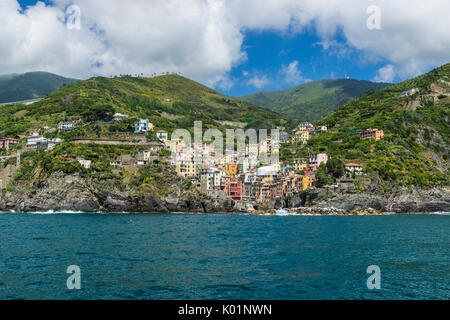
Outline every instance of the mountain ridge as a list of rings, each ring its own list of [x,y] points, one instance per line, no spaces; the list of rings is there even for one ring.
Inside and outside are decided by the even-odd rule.
[[[376,83],[365,80],[347,79],[323,79],[302,84],[284,90],[260,92],[236,98],[276,112],[288,117],[299,120],[310,121],[315,121],[335,110],[340,106],[345,104],[358,97],[363,93],[369,90],[380,90],[392,84],[385,83]]]
[[[40,71],[30,72],[20,74],[12,74],[0,75],[0,103],[12,103],[40,98],[57,90],[63,85],[72,83],[79,80],[64,77],[51,73]]]

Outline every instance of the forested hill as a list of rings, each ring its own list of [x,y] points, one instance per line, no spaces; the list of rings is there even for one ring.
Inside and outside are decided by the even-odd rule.
[[[203,128],[215,128],[224,129],[229,127],[256,128],[271,128],[277,126],[285,126],[290,129],[295,123],[271,111],[223,95],[207,87],[196,82],[178,75],[166,75],[151,78],[124,76],[112,78],[98,77],[64,86],[41,100],[30,105],[19,104],[0,107],[0,134],[7,136],[26,133],[30,128],[43,125],[54,127],[61,121],[66,121],[81,116],[85,122],[101,121],[110,119],[114,113],[128,114],[130,121],[140,118],[147,118],[154,124],[156,128],[171,131],[178,128],[192,128],[194,121],[203,121]]]
[[[62,77],[52,73],[42,72],[28,72],[30,73],[18,74],[13,74],[0,76],[0,103],[14,102],[40,98],[57,90],[64,84],[70,84],[78,80]]]
[[[334,111],[339,107],[357,98],[363,93],[369,90],[377,90],[382,89],[390,84],[384,83],[376,83],[368,81],[362,81],[351,79],[339,79],[335,80],[322,80],[306,83],[286,90],[267,92],[261,92],[241,97],[239,99],[276,112],[288,117],[305,121],[313,121],[318,120],[322,117],[329,114]]]

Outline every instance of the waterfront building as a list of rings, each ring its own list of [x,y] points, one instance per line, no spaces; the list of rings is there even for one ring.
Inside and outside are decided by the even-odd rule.
[[[304,191],[308,189],[313,186],[314,179],[312,176],[308,175],[303,175],[299,180],[298,190],[300,191]]]
[[[242,184],[239,178],[235,177],[229,177],[227,181],[227,193],[228,195],[232,200],[239,201],[242,199]]]
[[[183,160],[177,158],[176,165],[176,171],[178,176],[187,177],[195,177],[197,174],[197,165],[193,158],[189,159]]]

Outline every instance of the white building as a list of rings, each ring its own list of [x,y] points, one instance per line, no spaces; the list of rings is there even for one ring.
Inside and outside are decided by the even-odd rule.
[[[266,166],[258,168],[257,173],[258,176],[262,176],[275,175],[278,173],[277,168],[277,166],[273,165],[271,166]]]
[[[204,190],[209,190],[216,189],[220,188],[222,178],[226,175],[224,171],[214,167],[210,168],[201,170],[200,174],[200,178],[201,186]]]
[[[318,126],[317,129],[317,133],[319,134],[327,132],[327,126],[321,125],[323,126]]]
[[[36,134],[33,134],[27,138],[27,146],[30,147],[35,146],[39,143],[43,143],[47,141],[47,140],[44,136]]]
[[[150,128],[150,124],[148,119],[142,119],[137,123],[135,125],[135,133],[148,132]]]
[[[78,159],[78,161],[81,165],[82,166],[87,169],[89,169],[91,165],[92,161],[90,160],[82,159]]]
[[[347,163],[349,164],[345,164],[345,169],[350,172],[358,172],[356,173],[362,172],[363,169],[361,164],[351,163]]]
[[[74,124],[71,122],[62,122],[58,124],[58,129],[70,129],[74,128]]]
[[[156,135],[158,139],[164,142],[168,140],[168,132],[163,130],[160,130],[156,132]]]
[[[314,129],[314,127],[311,123],[307,122],[301,122],[298,127],[298,130],[303,131],[311,129]]]
[[[114,114],[114,119],[115,121],[126,120],[128,119],[128,115],[119,113],[115,113],[117,114]]]
[[[419,92],[421,90],[418,88],[414,88],[403,92],[398,95],[395,96],[395,98],[403,97],[406,96],[410,96],[415,94]]]

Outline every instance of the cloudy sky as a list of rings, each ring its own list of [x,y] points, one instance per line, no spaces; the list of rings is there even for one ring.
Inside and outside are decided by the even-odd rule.
[[[38,2],[34,0],[0,0],[0,74],[17,73],[40,70],[83,79],[98,75],[176,72],[212,87],[223,93],[233,96],[264,90],[282,89],[308,81],[329,78],[343,78],[347,73],[353,78],[377,81],[396,82],[409,78],[450,61],[450,34],[447,29],[450,18],[450,1],[443,0],[236,0],[49,0]]]

